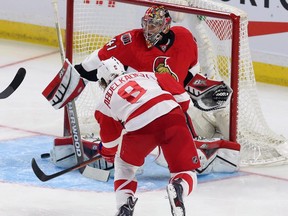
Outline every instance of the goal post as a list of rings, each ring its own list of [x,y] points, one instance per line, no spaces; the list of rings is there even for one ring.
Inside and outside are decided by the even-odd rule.
[[[115,36],[126,31],[136,28],[141,28],[141,18],[148,7],[155,4],[162,4],[172,13],[185,13],[184,19],[171,25],[181,25],[189,29],[195,37],[198,45],[199,59],[201,69],[208,77],[223,80],[230,85],[233,90],[230,106],[222,112],[229,129],[229,139],[241,143],[241,162],[242,166],[251,165],[280,164],[287,163],[288,155],[287,139],[271,130],[264,118],[257,94],[256,84],[248,40],[248,19],[247,14],[240,10],[222,3],[217,3],[210,0],[164,0],[160,1],[150,0],[67,0],[66,27],[66,57],[74,64],[79,63],[95,50],[100,48]],[[94,113],[101,91],[97,83],[90,82],[75,102],[82,136],[93,136],[98,134],[98,125],[94,118]],[[213,121],[218,120],[211,112],[206,114]],[[68,130],[69,125],[65,124],[64,131]]]

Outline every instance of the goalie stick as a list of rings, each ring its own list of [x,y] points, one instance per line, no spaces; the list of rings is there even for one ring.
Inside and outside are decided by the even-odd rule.
[[[101,181],[108,181],[110,175],[110,171],[106,170],[103,170],[95,168],[88,166],[86,166],[87,162],[84,162],[84,156],[83,144],[82,144],[80,131],[77,114],[76,109],[75,102],[73,99],[72,101],[68,103],[65,107],[65,108],[67,112],[71,131],[72,139],[76,154],[76,156],[78,164],[82,164],[84,163],[84,165],[78,168],[81,174],[86,177]],[[52,0],[55,18],[55,23],[57,35],[61,58],[62,62],[66,61],[65,60],[65,54],[61,32],[61,29],[59,23],[57,0]]]
[[[24,68],[20,68],[17,72],[14,78],[10,84],[9,84],[7,88],[0,93],[0,99],[4,99],[10,96],[20,85],[24,79],[24,78],[26,74],[26,70]]]
[[[102,156],[100,155],[98,156],[97,156],[88,160],[78,164],[67,169],[65,169],[59,172],[49,175],[46,174],[41,170],[36,161],[34,157],[32,160],[31,165],[34,173],[38,178],[40,180],[43,182],[45,182],[57,177],[58,177],[71,171],[77,170],[81,168],[86,167],[84,171],[88,172],[88,176],[89,174],[89,169],[95,169],[87,165],[101,159]],[[106,181],[109,179],[109,175],[108,178],[104,175],[104,177],[102,174],[102,172],[106,170],[97,169],[98,175],[100,177],[103,176],[103,180],[99,178],[98,180],[102,181]],[[95,171],[94,172],[95,174]],[[109,173],[110,175],[110,172]]]

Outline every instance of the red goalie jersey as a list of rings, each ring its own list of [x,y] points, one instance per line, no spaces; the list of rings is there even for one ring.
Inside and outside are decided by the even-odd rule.
[[[99,51],[97,57],[101,60],[105,60],[113,56],[117,58],[124,66],[128,66],[134,69],[133,71],[146,71],[158,73],[168,73],[174,77],[179,82],[183,85],[189,69],[190,69],[198,63],[197,45],[191,32],[184,28],[179,26],[170,28],[169,39],[167,44],[147,48],[143,34],[143,29],[137,29],[126,32],[115,37],[102,48]],[[90,65],[88,68],[96,68],[97,66],[91,65],[93,58],[90,58],[91,61],[87,61]],[[84,66],[85,62],[83,62]]]
[[[149,72],[143,72],[141,73],[130,73],[120,76],[113,80],[105,90],[100,104],[95,112],[95,116],[100,125],[100,135],[103,143],[107,147],[111,148],[117,146],[123,127],[128,131],[135,131],[145,126],[154,120],[168,113],[180,105],[185,113],[188,108],[190,101],[189,95],[185,91],[183,87],[178,83],[168,74],[156,74]]]

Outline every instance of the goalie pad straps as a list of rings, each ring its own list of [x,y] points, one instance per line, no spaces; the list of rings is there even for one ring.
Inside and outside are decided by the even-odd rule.
[[[189,94],[194,104],[194,106],[203,111],[208,111],[221,109],[227,107],[225,106],[229,103],[232,92],[232,89],[222,81],[217,81],[211,80],[199,74],[196,74],[192,79],[186,86],[185,89]]]
[[[66,59],[61,69],[51,82],[47,86],[42,93],[43,95],[50,103],[55,109],[59,109],[63,107],[69,102],[76,98],[83,90],[84,89],[86,84],[85,82],[80,76],[76,70],[70,62]]]

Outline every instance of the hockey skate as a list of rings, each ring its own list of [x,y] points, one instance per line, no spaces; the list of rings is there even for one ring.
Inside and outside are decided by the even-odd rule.
[[[183,190],[182,185],[179,183],[183,180],[180,179],[177,179],[167,186],[167,191],[170,204],[171,208],[172,215],[175,216],[185,216],[185,207],[183,201],[183,196],[182,198]]]
[[[134,208],[136,203],[138,199],[139,198],[132,197],[132,196],[127,199],[127,204],[122,205],[119,210],[116,214],[115,216],[133,216]]]

